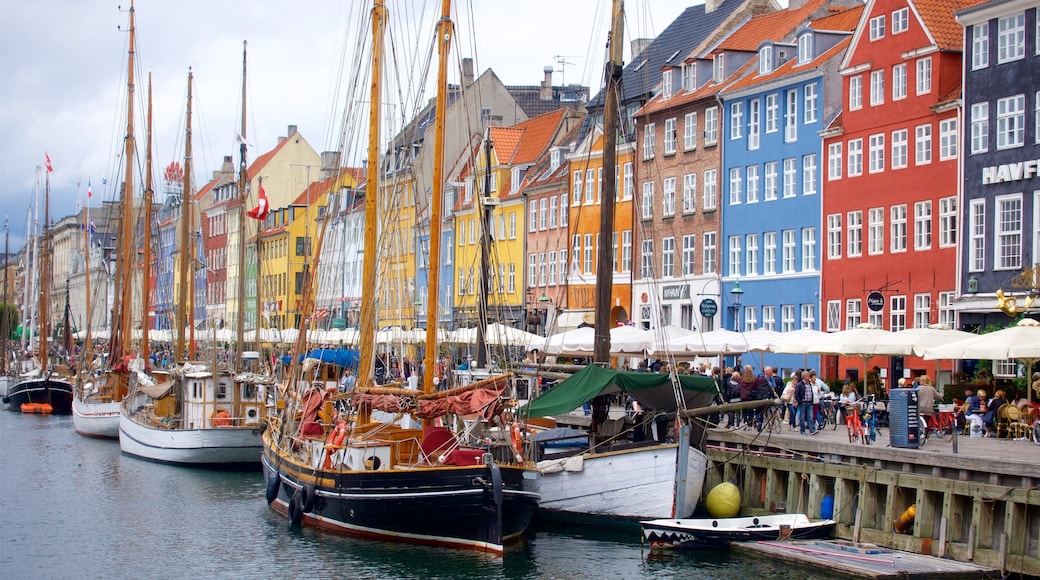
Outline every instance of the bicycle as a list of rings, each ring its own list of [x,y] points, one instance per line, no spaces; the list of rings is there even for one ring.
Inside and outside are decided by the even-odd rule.
[[[863,399],[865,402],[865,408],[863,412],[863,422],[864,426],[863,443],[869,445],[876,441],[880,434],[880,427],[878,426],[876,402],[875,396],[872,394]]]
[[[782,430],[784,419],[782,409],[785,404],[781,402],[770,406],[763,411],[762,424],[762,428],[758,431],[766,430],[772,433],[779,434]]]
[[[953,418],[948,414],[939,412],[937,409],[927,420],[924,415],[919,415],[920,431],[920,445],[922,446],[928,441],[929,437],[934,436],[944,441],[952,437],[954,426]]]
[[[860,413],[861,401],[845,404],[846,416],[846,424],[849,443],[865,443],[864,426]]]
[[[830,398],[825,398],[820,400],[820,429],[824,428],[829,424],[832,430],[836,430],[837,424],[837,412],[834,405],[834,400]]]

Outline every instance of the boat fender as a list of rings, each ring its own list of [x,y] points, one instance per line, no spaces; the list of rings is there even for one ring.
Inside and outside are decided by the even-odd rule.
[[[894,528],[897,533],[906,533],[912,530],[916,514],[916,507],[914,503],[908,507],[894,523]]]
[[[266,488],[266,498],[269,505],[274,502],[278,495],[280,487],[280,475],[278,471],[274,471],[268,481]]]
[[[712,527],[718,527],[718,523],[717,520],[713,520],[712,523]]]
[[[295,492],[288,503],[288,516],[290,527],[299,527],[302,523],[303,518],[302,497],[302,489]]]
[[[316,487],[312,484],[305,484],[301,489],[301,508],[304,513],[308,513],[312,511],[314,507],[316,496]]]
[[[753,519],[753,525],[759,525],[760,522],[758,518],[757,517]]]

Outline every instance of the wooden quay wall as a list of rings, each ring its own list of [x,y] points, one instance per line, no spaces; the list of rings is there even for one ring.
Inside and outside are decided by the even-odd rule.
[[[782,434],[758,433],[740,430],[706,429],[704,447],[709,460],[705,493],[720,482],[733,482],[741,489],[742,507],[746,514],[776,512],[805,513],[811,518],[820,518],[825,496],[832,496],[837,538],[973,563],[1013,573],[1040,577],[1040,448],[1031,442],[1000,439],[958,437],[956,454],[952,442],[932,438],[920,449],[890,448],[887,428],[873,445],[850,444],[844,425],[806,437],[784,425]],[[901,534],[895,530],[895,523],[911,505],[916,510],[912,528]]]

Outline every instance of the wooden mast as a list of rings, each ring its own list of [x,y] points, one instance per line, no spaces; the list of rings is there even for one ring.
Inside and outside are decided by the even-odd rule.
[[[0,323],[0,376],[6,376],[8,368],[7,365],[7,345],[10,332],[10,305],[8,304],[9,278],[9,263],[10,259],[9,248],[9,226],[7,214],[5,212],[4,223],[5,236],[4,257],[3,294],[2,300],[3,304],[3,309],[0,313],[2,323]]]
[[[187,353],[185,346],[185,332],[188,327],[188,318],[189,298],[193,293],[189,286],[189,280],[193,282],[194,278],[189,276],[189,271],[192,267],[191,257],[192,253],[192,244],[190,219],[191,215],[189,202],[191,177],[191,111],[193,74],[189,68],[188,84],[185,156],[181,205],[180,251],[178,269],[177,324],[177,339],[175,345],[175,360],[185,360]]]
[[[148,76],[148,105],[146,131],[145,182],[143,192],[142,220],[143,224],[142,261],[142,289],[141,293],[142,311],[141,315],[142,337],[140,350],[142,358],[147,362],[149,358],[149,311],[151,299],[151,227],[153,204],[152,118],[153,114],[152,101],[152,89],[151,72]]]
[[[622,57],[623,41],[624,0],[613,0],[612,24],[609,42],[609,59],[605,71],[606,81],[603,120],[603,201],[600,205],[600,222],[596,292],[594,347],[594,362],[599,363],[608,363],[610,359],[610,345],[609,322],[612,305],[613,254],[614,250],[612,235],[614,231],[616,189],[615,179],[618,114],[620,86],[623,69]]]
[[[233,369],[238,373],[241,369],[244,348],[245,314],[245,284],[246,234],[246,210],[249,193],[249,180],[247,172],[247,146],[246,142],[247,120],[246,86],[247,43],[243,40],[242,79],[242,92],[240,159],[238,191],[241,199],[238,215],[238,228],[239,232],[238,251],[236,334],[236,358]],[[258,323],[255,332],[259,333]]]
[[[376,291],[378,204],[380,126],[382,55],[387,14],[384,0],[375,0],[371,14],[373,39],[370,89],[368,161],[367,166],[365,201],[364,252],[362,278],[362,287],[368,295],[362,298],[360,316],[358,386],[369,386],[373,379],[374,366],[376,305],[378,295]],[[434,188],[437,181],[435,172]],[[431,218],[431,238],[433,224]]]
[[[429,223],[430,227],[428,248],[430,256],[427,279],[428,296],[427,301],[425,348],[424,358],[423,389],[427,394],[435,391],[433,380],[436,375],[436,358],[438,353],[437,336],[438,315],[439,311],[442,231],[442,205],[444,181],[444,144],[445,120],[447,104],[447,61],[451,46],[453,28],[450,16],[450,0],[442,0],[441,17],[438,24],[438,69],[434,124],[433,176]]]
[[[49,169],[46,173],[45,200],[43,231],[40,247],[39,275],[40,279],[39,308],[39,351],[41,376],[46,378],[48,369],[49,308],[50,301],[49,296],[50,278],[49,219]]]

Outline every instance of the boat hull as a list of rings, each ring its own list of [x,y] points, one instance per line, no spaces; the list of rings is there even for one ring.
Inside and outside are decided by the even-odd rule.
[[[3,399],[9,411],[21,412],[22,404],[49,404],[51,408],[51,413],[67,415],[72,413],[73,395],[73,386],[68,382],[53,378],[36,378],[21,381],[9,387],[7,395]]]
[[[259,428],[243,427],[229,427],[186,429],[154,427],[136,421],[123,412],[119,418],[119,440],[122,453],[142,459],[163,463],[223,469],[258,469],[262,446]]]
[[[652,549],[697,549],[723,547],[733,542],[768,541],[783,539],[824,539],[833,536],[835,525],[833,520],[810,521],[804,514],[784,514],[771,516],[707,519],[662,519],[641,522],[644,538]],[[789,536],[782,532],[781,525],[789,528]]]
[[[265,446],[262,464],[272,509],[292,519],[296,501],[303,512],[300,524],[356,537],[471,550],[501,555],[505,543],[517,538],[526,530],[537,510],[539,478],[536,470],[508,465],[444,466],[366,471],[313,469],[284,457],[276,450]],[[303,496],[314,493],[310,501]],[[313,505],[302,505],[306,500]]]
[[[121,413],[121,406],[120,402],[105,401],[99,402],[93,401],[89,398],[83,399],[76,397],[73,402],[72,410],[74,427],[77,433],[88,437],[117,440],[119,436],[119,421]]]
[[[576,522],[615,521],[619,518],[630,520],[672,517],[676,484],[678,444],[642,447],[540,462],[539,466],[542,472],[542,494],[540,514],[551,520]],[[706,457],[698,450],[686,444],[687,462],[684,494],[687,516],[695,509],[701,495],[706,471]],[[549,462],[559,462],[555,467]]]

